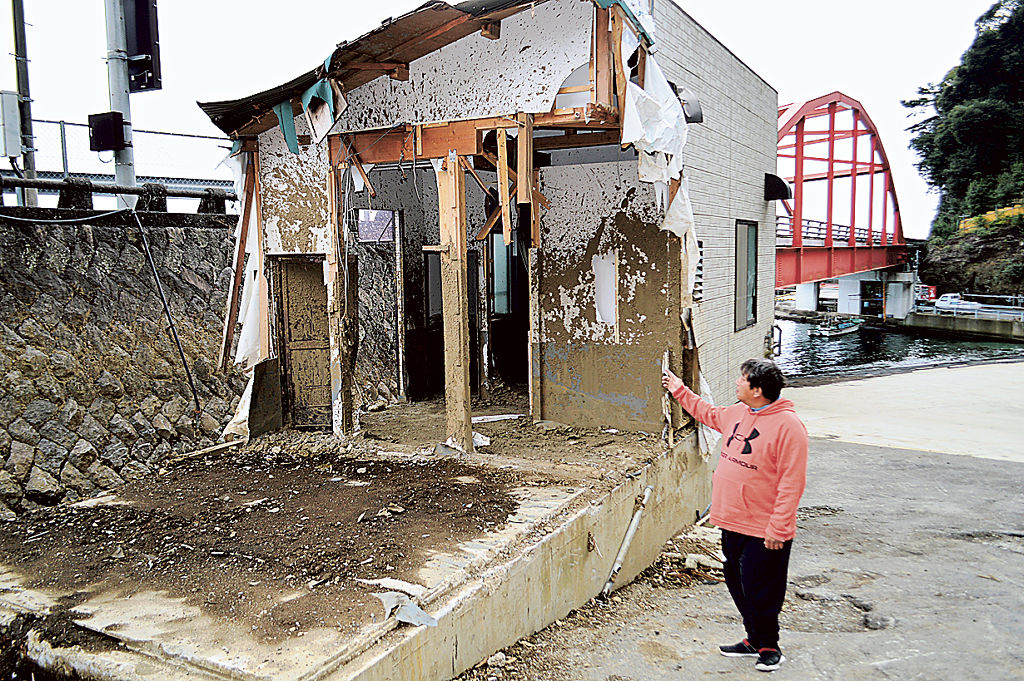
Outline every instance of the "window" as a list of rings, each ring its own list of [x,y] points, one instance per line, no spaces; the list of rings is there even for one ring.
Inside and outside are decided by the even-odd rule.
[[[358,213],[358,239],[360,243],[394,242],[395,211],[360,209]]]
[[[756,323],[757,293],[757,222],[738,220],[736,224],[735,291],[735,330],[739,331]]]

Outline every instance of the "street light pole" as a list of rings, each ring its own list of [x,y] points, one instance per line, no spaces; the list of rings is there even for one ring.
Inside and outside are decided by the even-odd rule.
[[[35,179],[36,175],[34,140],[32,125],[27,49],[23,0],[12,0],[12,13],[15,43],[16,78],[19,97],[19,112],[20,116],[22,153],[25,178]],[[37,205],[36,189],[24,189],[24,202],[28,207]]]
[[[120,185],[135,186],[136,181],[133,155],[129,89],[127,43],[123,0],[105,0],[107,51],[107,66],[110,110],[122,113],[124,122],[124,134],[125,148],[115,152],[115,182]],[[134,207],[137,197],[133,195],[127,196],[118,195],[119,208]]]

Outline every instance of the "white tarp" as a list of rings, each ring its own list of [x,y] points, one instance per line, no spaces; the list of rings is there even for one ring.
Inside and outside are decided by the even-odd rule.
[[[698,430],[698,438],[700,450],[706,461],[713,452],[721,438],[720,433],[705,425],[701,424]],[[715,404],[710,385],[701,371],[699,375],[700,387],[700,398],[711,405]]]

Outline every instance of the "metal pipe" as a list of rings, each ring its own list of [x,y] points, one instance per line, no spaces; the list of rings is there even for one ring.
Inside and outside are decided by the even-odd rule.
[[[134,219],[142,237],[145,253],[155,279],[157,289],[163,305],[168,324],[168,330],[177,347],[195,403],[195,412],[194,417],[198,418],[202,411],[194,381],[178,336],[176,329],[162,285],[149,245],[145,230],[136,212],[132,209],[131,214]]]
[[[0,186],[9,187],[28,187],[37,189],[60,190],[70,188],[69,182],[62,180],[16,178],[0,178]],[[237,200],[237,194],[233,191],[228,191],[217,188],[212,188],[203,190],[195,189],[175,189],[166,187],[166,196],[178,198],[207,198],[211,196],[222,196],[227,200],[233,201]],[[93,193],[142,195],[149,194],[149,189],[145,186],[127,186],[115,184],[99,183],[93,183],[88,187]]]
[[[59,123],[63,168],[63,174],[64,178],[70,177],[67,149],[67,142],[65,121],[61,120]]]
[[[632,518],[614,561],[612,570],[608,579],[602,590],[601,595],[606,596],[610,593],[614,585],[615,580],[623,564],[627,552],[633,537],[638,527],[642,513],[648,501],[653,490],[652,486],[648,485],[645,489],[642,495],[637,497]]]
[[[32,124],[27,49],[23,0],[12,0],[12,13],[15,43],[16,78],[19,97],[19,110],[21,121],[21,139],[24,170],[26,177],[35,179],[36,173],[34,139]],[[37,205],[36,191],[26,191],[24,195],[24,205],[31,206]]]
[[[128,186],[136,186],[133,153],[129,89],[127,43],[123,0],[105,0],[107,55],[107,70],[110,107],[112,111],[120,112],[123,116],[124,149],[114,152],[115,160],[115,178],[118,184]],[[119,207],[134,208],[135,200],[118,196]]]

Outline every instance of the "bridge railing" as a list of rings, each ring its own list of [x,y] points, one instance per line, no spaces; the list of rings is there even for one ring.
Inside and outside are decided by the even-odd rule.
[[[826,221],[803,219],[802,224],[803,245],[812,246],[824,246],[827,236],[828,227]],[[776,231],[777,245],[784,246],[792,245],[794,227],[792,217],[783,215],[776,218]],[[851,226],[836,223],[832,224],[833,245],[838,246],[848,245]],[[893,234],[887,233],[883,236],[879,230],[872,230],[871,237],[872,244],[877,246],[893,244]],[[865,228],[854,228],[855,242],[859,245],[868,245],[869,230]]]

